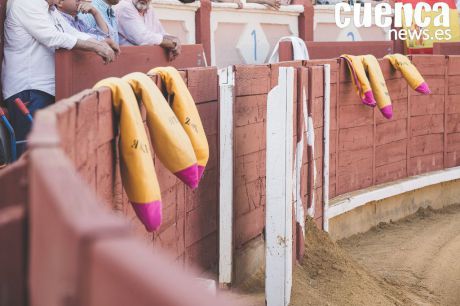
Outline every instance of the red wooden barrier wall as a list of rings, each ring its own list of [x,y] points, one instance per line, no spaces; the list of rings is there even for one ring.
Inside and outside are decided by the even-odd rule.
[[[179,262],[198,266],[203,270],[216,269],[217,262],[218,178],[217,154],[218,150],[218,131],[217,72],[215,68],[197,68],[186,70],[183,74],[200,113],[210,146],[210,159],[202,180],[198,189],[191,191],[157,161],[155,163],[158,178],[162,192],[163,208],[163,224],[158,232],[153,234],[147,233],[135,215],[122,188],[115,147],[117,137],[114,131],[114,117],[112,112],[111,95],[107,88],[96,92],[88,90],[52,106],[50,110],[57,113],[59,131],[62,136],[62,146],[75,165],[78,171],[98,195],[110,208],[123,214],[130,220],[135,231],[156,249],[166,249]]]
[[[394,115],[391,120],[385,119],[377,109],[372,109],[362,105],[351,82],[348,69],[344,62],[340,62],[339,85],[337,94],[339,102],[335,120],[332,115],[335,110],[331,109],[331,125],[334,120],[338,123],[338,129],[334,134],[331,126],[331,137],[335,134],[338,140],[338,154],[336,158],[336,184],[335,193],[332,194],[334,178],[331,177],[331,197],[352,191],[410,176],[459,165],[456,152],[458,148],[457,124],[458,120],[456,104],[456,89],[457,77],[456,66],[458,61],[458,57],[430,56],[414,56],[413,61],[428,83],[433,93],[427,96],[421,95],[410,89],[400,73],[395,71],[387,60],[379,60],[393,104]],[[331,176],[333,172],[334,158],[331,151]],[[331,98],[334,94],[333,87],[331,87]]]
[[[92,305],[96,306],[139,305],[236,305],[228,296],[222,295],[218,298],[214,297],[195,280],[190,272],[186,273],[159,252],[152,253],[145,243],[135,239],[126,222],[105,209],[75,170],[74,166],[62,150],[60,142],[62,135],[58,131],[58,125],[63,113],[52,109],[38,113],[30,140],[30,149],[27,161],[27,172],[28,186],[23,194],[28,195],[28,237],[30,241],[28,248],[28,287],[30,294],[29,305]],[[88,92],[79,102],[90,106],[97,96]],[[5,173],[9,178],[8,183],[14,182],[15,176]],[[56,104],[61,107],[70,107],[71,103]],[[11,258],[11,261],[18,262],[17,258]],[[17,293],[10,289],[7,293]],[[82,152],[76,149],[77,155]],[[25,255],[24,250],[20,255]]]
[[[460,43],[458,42],[447,42],[443,43],[434,43],[433,46],[433,54],[436,55],[460,55]]]
[[[27,286],[26,272],[27,250],[27,218],[26,214],[28,197],[26,183],[27,183],[26,162],[22,160],[15,164],[1,171],[0,174],[0,246],[0,305],[26,305],[28,295],[26,290]]]
[[[394,105],[394,117],[390,120],[384,119],[378,110],[362,105],[350,79],[347,66],[340,60],[313,60],[254,66],[236,66],[236,96],[234,108],[234,141],[235,149],[234,192],[234,243],[235,251],[245,247],[248,242],[263,235],[265,224],[265,188],[266,98],[268,93],[277,83],[279,66],[295,67],[298,71],[294,125],[296,133],[301,123],[301,105],[304,88],[308,99],[308,107],[315,131],[315,152],[305,143],[302,173],[302,191],[303,203],[311,205],[315,194],[315,220],[320,227],[322,223],[323,102],[324,96],[323,64],[331,64],[330,190],[330,198],[352,191],[422,173],[460,165],[460,107],[457,102],[460,94],[460,56],[414,56],[413,61],[425,78],[433,92],[431,96],[422,96],[414,92],[386,60],[379,60]],[[215,68],[192,68],[184,71],[183,76],[196,102],[203,121],[210,145],[211,156],[208,167],[200,187],[195,192],[189,190],[156,161],[156,165],[164,203],[164,224],[156,234],[148,234],[137,220],[122,189],[117,164],[115,145],[117,138],[109,90],[103,90],[96,92],[89,90],[55,104],[48,111],[55,114],[62,147],[80,174],[107,206],[132,221],[131,228],[154,248],[169,251],[178,263],[197,266],[203,271],[215,271],[218,259],[218,131],[218,96],[217,73]],[[313,185],[313,160],[317,167],[316,181]]]
[[[383,57],[387,54],[393,53],[395,41],[368,41],[346,42],[327,42],[305,41],[308,51],[310,59],[314,60],[319,59],[331,59],[339,57],[343,54],[361,55],[366,54],[371,54],[379,58]],[[293,51],[291,42],[281,42],[279,48],[279,61],[289,61],[293,59]]]
[[[306,146],[302,176],[304,203],[311,205],[314,196],[316,210],[314,216],[319,227],[322,223],[323,104],[324,96],[322,64],[331,64],[330,198],[355,190],[444,167],[444,154],[452,159],[448,166],[457,164],[455,114],[447,115],[439,105],[444,105],[445,96],[456,94],[455,89],[446,93],[444,85],[447,63],[445,57],[414,57],[414,61],[434,92],[431,96],[420,96],[410,90],[400,74],[393,69],[387,60],[380,60],[394,106],[394,119],[385,120],[378,111],[362,105],[349,77],[348,69],[343,62],[335,60],[315,60],[304,62],[289,62],[271,65],[249,66],[236,66],[236,96],[234,114],[235,171],[234,186],[234,242],[235,250],[242,248],[250,241],[262,235],[265,225],[265,122],[267,93],[276,85],[279,66],[308,67],[308,78],[298,78],[308,83],[308,99],[315,132],[314,153]],[[216,70],[210,69],[188,69],[184,76],[198,104],[211,145],[211,161],[201,187],[195,193],[188,190],[157,163],[158,172],[165,202],[165,223],[159,232],[152,236],[147,234],[137,222],[133,223],[140,235],[153,242],[154,246],[172,251],[176,259],[184,263],[198,265],[205,270],[215,267],[217,260],[217,193],[218,183],[217,150],[218,139],[217,126],[217,87]],[[129,219],[136,219],[122,193],[118,175],[114,173],[114,157],[106,160],[92,161],[93,156],[84,162],[85,154],[77,154],[76,164],[79,170],[96,189],[99,194],[113,204],[113,209],[122,211]],[[95,129],[99,138],[107,134],[96,150],[102,156],[111,156],[114,136],[111,127],[110,103],[101,97],[108,93],[99,92],[99,121],[83,107],[88,103],[83,100],[77,104],[79,114],[85,114],[80,133],[77,119],[77,136],[66,137],[70,144],[77,143],[83,148],[91,146],[90,136],[82,134]],[[449,82],[456,88],[456,58],[450,58]],[[316,165],[316,181],[313,185],[313,159]],[[100,129],[88,127],[83,124],[99,125]],[[64,119],[61,124],[67,124],[73,120]],[[99,172],[110,173],[99,178]],[[107,185],[106,189],[100,189],[101,184]],[[198,84],[215,84],[205,87]],[[443,127],[451,124],[450,130]],[[301,100],[297,100],[297,110]],[[74,139],[84,139],[80,143]],[[297,131],[297,118],[294,122]]]
[[[236,88],[235,87],[236,96],[234,110],[234,154],[235,158],[234,183],[234,245],[235,251],[244,248],[247,243],[254,239],[263,235],[265,224],[265,217],[266,191],[265,187],[266,157],[266,104],[268,92],[278,84],[278,73],[280,67],[301,67],[302,63],[298,62],[288,62],[270,65],[244,66],[235,66]],[[297,140],[297,111],[299,107],[295,102],[293,123],[294,127],[294,153]],[[297,102],[297,87],[293,97]],[[307,160],[304,159],[306,169]],[[294,227],[294,236],[296,231]]]
[[[152,68],[162,66],[173,66],[177,68],[200,67],[204,67],[206,63],[202,45],[183,45],[181,55],[171,62],[168,58],[164,49],[158,46],[127,46],[121,47],[121,52],[114,63],[104,65],[100,57],[93,53],[82,51],[76,51],[58,50],[55,55],[56,67],[56,100],[67,98],[87,88],[91,88],[100,80],[109,77],[121,77],[131,72],[139,71],[146,72]]]

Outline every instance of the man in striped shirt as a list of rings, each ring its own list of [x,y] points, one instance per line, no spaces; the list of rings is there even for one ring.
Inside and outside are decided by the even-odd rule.
[[[119,45],[118,30],[118,25],[117,20],[113,6],[118,4],[120,0],[93,0],[92,4],[101,14],[107,24],[109,28],[109,34],[111,39]],[[79,13],[79,18],[85,22],[89,27],[96,28],[97,26],[97,22],[93,15],[87,14]]]
[[[59,0],[57,7],[62,16],[63,16],[70,25],[79,31],[88,34],[92,37],[98,40],[104,40],[109,37],[109,29],[102,15],[91,3],[92,2],[77,0]],[[91,27],[77,15],[80,11],[83,14],[91,14],[96,21],[97,25],[96,27]]]

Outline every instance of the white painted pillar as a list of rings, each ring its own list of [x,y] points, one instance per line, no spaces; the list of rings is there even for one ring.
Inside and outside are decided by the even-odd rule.
[[[326,64],[324,67],[324,111],[323,144],[324,147],[323,152],[323,229],[328,232],[328,223],[327,210],[329,206],[329,176],[330,146],[330,65]]]
[[[220,140],[219,147],[220,159],[219,163],[220,167],[219,196],[219,283],[222,287],[232,282],[232,260],[233,238],[232,228],[233,224],[233,116],[234,94],[235,77],[232,65],[227,68],[219,70],[219,84],[220,88],[219,113],[219,119],[220,125],[219,132]]]
[[[267,306],[287,306],[290,301],[292,282],[292,206],[293,126],[294,84],[294,68],[280,68],[279,73],[278,85],[268,94],[267,103],[267,129],[266,152],[266,281],[265,291]]]

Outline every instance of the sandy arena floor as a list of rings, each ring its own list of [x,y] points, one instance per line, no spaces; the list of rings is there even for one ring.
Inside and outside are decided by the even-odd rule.
[[[455,205],[436,212],[429,208],[419,210],[416,214],[398,222],[389,224],[383,223],[366,233],[333,243],[325,233],[317,230],[311,222],[307,221],[306,253],[302,265],[295,265],[291,304],[293,306],[316,305],[460,305],[460,205]],[[243,293],[242,299],[247,305],[260,306],[264,305],[264,275],[262,271],[236,289]]]

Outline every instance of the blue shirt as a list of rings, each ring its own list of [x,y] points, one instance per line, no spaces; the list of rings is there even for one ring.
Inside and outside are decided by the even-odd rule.
[[[117,21],[114,10],[111,5],[107,4],[104,0],[93,0],[92,5],[101,13],[109,28],[109,32],[110,36],[117,44],[119,43],[118,32],[118,26]],[[97,28],[97,24],[95,18],[90,14],[81,14],[81,13],[77,16],[90,27],[93,28]]]
[[[94,27],[91,27],[78,16],[74,17],[61,11],[59,11],[59,12],[70,25],[74,28],[81,32],[89,34],[91,37],[97,40],[101,41],[109,37],[109,35],[103,32],[98,26]]]

